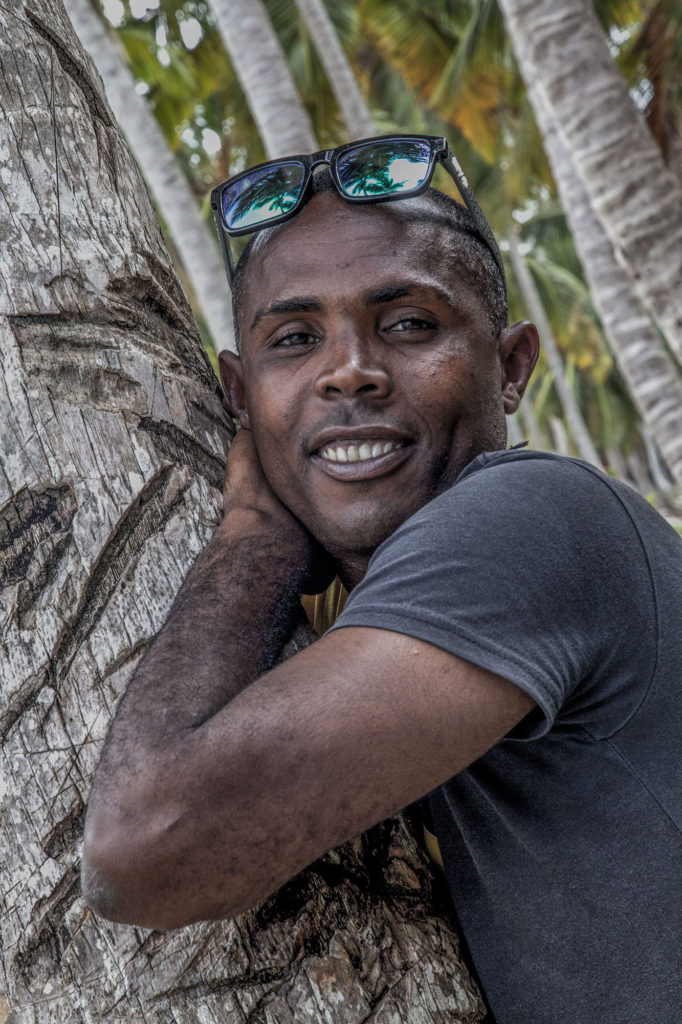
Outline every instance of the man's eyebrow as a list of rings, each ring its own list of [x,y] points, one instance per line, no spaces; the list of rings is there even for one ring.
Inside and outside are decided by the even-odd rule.
[[[364,297],[365,305],[370,306],[386,302],[390,302],[396,299],[402,298],[411,294],[412,290],[411,285],[398,285],[390,287],[384,287],[379,289],[375,289],[365,292]]]
[[[402,298],[412,296],[421,291],[422,285],[406,283],[367,291],[363,298],[368,308],[376,304],[387,303]],[[452,305],[452,297],[444,290],[430,282],[427,286],[429,292],[434,293],[443,301],[449,305]]]
[[[318,312],[322,309],[321,303],[317,299],[302,297],[291,297],[293,298],[276,301],[265,307],[263,307],[257,311],[250,325],[251,331],[264,318],[271,315],[286,313],[295,313]]]

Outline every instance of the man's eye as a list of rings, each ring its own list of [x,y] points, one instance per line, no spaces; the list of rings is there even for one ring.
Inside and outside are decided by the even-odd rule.
[[[302,331],[293,331],[276,338],[274,342],[274,347],[304,347],[315,343],[318,339],[315,335]]]
[[[403,332],[415,332],[428,330],[432,330],[435,326],[432,322],[415,316],[401,318],[387,328],[392,331]]]

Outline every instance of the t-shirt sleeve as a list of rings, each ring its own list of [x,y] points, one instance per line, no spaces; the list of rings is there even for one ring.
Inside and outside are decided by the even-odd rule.
[[[541,735],[558,721],[569,727],[577,725],[601,735],[618,728],[641,697],[643,679],[653,673],[655,644],[641,640],[655,632],[655,609],[646,556],[633,518],[609,480],[583,463],[521,452],[485,462],[403,524],[373,555],[365,579],[355,588],[334,627],[367,626],[396,631],[428,642],[507,679],[524,689],[539,706],[519,730],[519,739]]]

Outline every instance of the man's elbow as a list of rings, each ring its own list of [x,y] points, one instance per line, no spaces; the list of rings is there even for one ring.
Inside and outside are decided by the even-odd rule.
[[[203,874],[187,851],[179,852],[169,836],[151,835],[143,828],[121,830],[111,823],[88,814],[85,828],[81,869],[81,885],[86,904],[97,915],[113,922],[157,930],[172,930],[203,920],[231,918],[249,908],[249,900],[229,900],[222,891],[219,900],[200,881]]]
[[[117,834],[117,829],[102,821],[94,822],[88,817],[85,828],[81,869],[81,883],[83,896],[88,907],[97,915],[110,921],[155,929],[178,928],[179,924],[167,922],[160,910],[160,900],[154,884],[146,884],[139,860],[143,854],[139,834],[134,843],[122,841]]]

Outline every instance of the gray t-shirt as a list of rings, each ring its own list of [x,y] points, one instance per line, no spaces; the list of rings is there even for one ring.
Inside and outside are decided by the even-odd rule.
[[[420,510],[375,552],[364,581],[354,590],[335,627],[372,625],[420,638],[507,678],[533,696],[538,707],[493,749],[431,794],[431,809],[455,907],[478,975],[498,1024],[680,1024],[682,1016],[682,539],[638,494],[586,464],[542,453],[513,450],[482,455],[466,468],[452,488]]]

